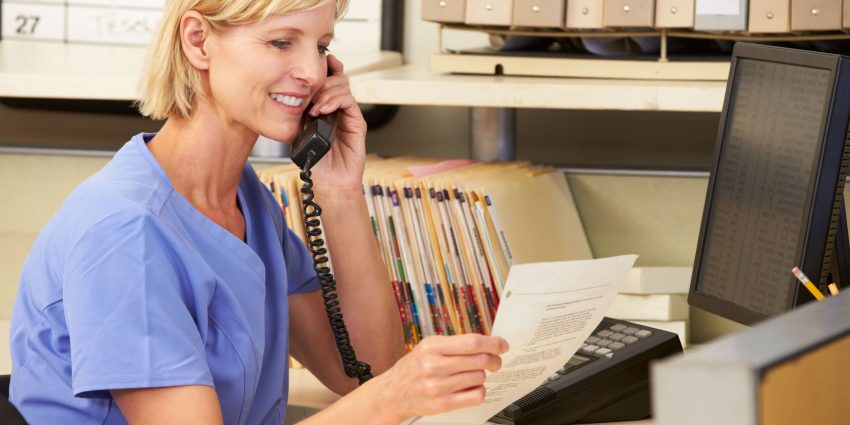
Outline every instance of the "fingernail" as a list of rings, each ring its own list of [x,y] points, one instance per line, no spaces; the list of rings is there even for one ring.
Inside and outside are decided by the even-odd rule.
[[[321,113],[327,113],[331,110],[330,105],[325,105],[321,107],[320,110]]]

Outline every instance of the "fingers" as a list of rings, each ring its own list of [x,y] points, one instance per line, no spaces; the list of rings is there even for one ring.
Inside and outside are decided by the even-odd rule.
[[[498,371],[502,366],[501,358],[497,355],[485,353],[476,353],[478,354],[462,355],[440,356],[433,360],[430,360],[422,365],[423,371],[423,375],[427,377],[459,373],[469,371],[479,371],[488,370],[492,372]]]
[[[338,86],[336,87],[322,91],[313,101],[314,105],[310,111],[310,115],[327,114],[339,109],[345,109],[357,105],[347,86]]]
[[[426,401],[427,407],[427,411],[422,413],[426,415],[446,412],[467,407],[477,406],[485,400],[486,392],[486,388],[482,385],[465,389],[461,391],[451,393],[438,396]]]
[[[481,353],[499,355],[508,351],[508,343],[503,338],[492,336],[488,336],[477,334],[463,334],[465,335],[447,336],[438,336],[427,338],[421,342],[425,342],[431,340],[427,347],[438,351],[442,354],[449,355],[463,355]]]
[[[429,397],[439,397],[444,395],[458,392],[462,392],[474,387],[483,386],[487,375],[482,371],[477,371],[470,371],[458,373],[441,380],[430,380],[426,381],[425,395]]]
[[[332,54],[328,54],[327,57],[328,68],[332,76],[341,75],[344,73],[344,68],[343,63]]]

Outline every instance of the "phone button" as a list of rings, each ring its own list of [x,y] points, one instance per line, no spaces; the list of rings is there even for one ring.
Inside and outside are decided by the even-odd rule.
[[[605,355],[606,355],[613,352],[614,351],[608,348],[600,348],[600,349],[595,351],[596,354]]]

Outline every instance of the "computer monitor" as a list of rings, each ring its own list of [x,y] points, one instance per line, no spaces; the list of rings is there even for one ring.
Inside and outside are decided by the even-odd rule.
[[[735,47],[719,126],[714,163],[709,182],[688,301],[692,305],[744,324],[750,324],[782,313],[814,298],[790,273],[798,265],[823,292],[831,278],[842,278],[841,285],[847,285],[847,235],[843,204],[843,191],[848,162],[848,122],[850,118],[850,63],[847,58],[836,55],[739,42]]]

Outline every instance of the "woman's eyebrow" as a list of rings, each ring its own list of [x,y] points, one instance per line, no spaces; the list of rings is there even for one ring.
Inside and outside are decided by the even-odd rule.
[[[298,36],[304,35],[304,33],[301,29],[293,27],[278,27],[280,28],[269,29],[266,33],[271,35],[284,34],[288,34]],[[320,38],[334,37],[334,31],[330,31],[322,35]]]

